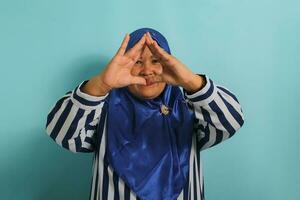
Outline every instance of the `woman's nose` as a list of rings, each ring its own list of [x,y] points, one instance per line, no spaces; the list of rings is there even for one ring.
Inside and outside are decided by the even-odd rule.
[[[144,63],[143,64],[142,69],[140,73],[141,73],[141,75],[147,76],[154,75],[155,73],[155,67],[148,62]]]

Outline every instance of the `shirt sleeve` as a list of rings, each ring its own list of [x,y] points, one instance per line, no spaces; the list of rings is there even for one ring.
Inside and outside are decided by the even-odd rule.
[[[46,131],[47,135],[51,137],[56,143],[62,147],[75,153],[80,152],[92,152],[95,150],[96,142],[96,136],[95,134],[99,121],[103,120],[102,110],[105,98],[108,96],[108,92],[106,95],[97,97],[85,93],[81,90],[84,84],[88,82],[88,80],[85,80],[78,85],[74,90],[68,92],[57,101],[50,111],[47,116]]]
[[[220,143],[233,136],[236,132],[244,123],[244,115],[240,104],[238,100],[234,94],[228,89],[223,86],[217,85],[206,75],[202,74],[197,74],[205,78],[206,82],[205,86],[197,92],[190,94],[189,95],[185,89],[183,89],[185,99],[189,102],[188,103],[194,108],[196,118],[195,127],[195,131],[197,135],[197,148],[198,152],[203,150],[214,146]]]

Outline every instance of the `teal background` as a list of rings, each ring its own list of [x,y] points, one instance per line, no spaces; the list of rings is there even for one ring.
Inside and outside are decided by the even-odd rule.
[[[45,128],[47,114],[56,101],[66,92],[72,89],[83,80],[99,73],[116,51],[126,33],[142,27],[151,27],[160,31],[168,39],[172,54],[188,66],[196,73],[205,73],[216,83],[227,87],[238,97],[245,115],[245,124],[234,137],[219,145],[202,152],[202,156],[205,178],[206,200],[289,200],[300,199],[299,188],[300,177],[299,172],[300,162],[299,149],[300,135],[299,126],[300,98],[299,89],[300,39],[300,26],[299,1],[294,0],[204,0],[182,1],[168,0],[138,1],[54,0],[50,1],[32,0],[0,0],[0,72],[1,76],[0,149],[0,200],[35,200],[66,199],[79,200],[88,198],[92,171],[92,154],[74,154],[58,146],[46,135]]]

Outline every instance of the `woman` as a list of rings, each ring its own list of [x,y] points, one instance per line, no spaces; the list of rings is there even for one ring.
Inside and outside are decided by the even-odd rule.
[[[215,85],[213,81],[205,74],[194,74],[191,70],[172,55],[165,37],[155,29],[143,28],[126,35],[118,51],[100,74],[82,82],[72,91],[67,92],[56,104],[48,114],[46,127],[47,133],[56,143],[73,152],[94,152],[93,169],[93,176],[90,194],[90,199],[140,199],[147,200],[204,199],[204,189],[201,162],[199,155],[200,151],[216,145],[229,138],[244,124],[244,118],[240,104],[234,94],[224,87]]]

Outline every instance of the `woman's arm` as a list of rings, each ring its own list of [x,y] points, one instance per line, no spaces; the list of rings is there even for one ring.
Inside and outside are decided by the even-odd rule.
[[[82,82],[72,91],[67,92],[64,96],[59,99],[53,107],[48,114],[47,118],[46,129],[47,134],[59,145],[75,153],[78,152],[91,152],[95,150],[95,135],[96,129],[101,117],[101,121],[105,119],[101,113],[105,98],[108,96],[108,92],[102,96],[93,96],[83,92],[82,88],[90,81],[86,80]]]
[[[195,74],[183,63],[173,55],[171,55],[158,45],[156,41],[152,39],[150,34],[147,33],[146,43],[153,54],[156,56],[163,67],[163,71],[160,76],[160,80],[172,85],[177,85],[183,87],[185,97],[191,104],[194,108],[197,121],[195,124],[199,133],[198,140],[199,151],[213,146],[231,137],[244,123],[244,118],[240,104],[234,94],[224,87],[215,85],[207,76],[201,78]]]
[[[46,132],[59,145],[73,152],[91,152],[95,150],[96,142],[95,132],[100,119],[100,123],[104,123],[105,114],[102,109],[105,99],[108,95],[110,90],[126,86],[132,84],[139,84],[146,85],[146,80],[142,77],[131,75],[131,69],[140,56],[145,40],[146,34],[127,52],[125,52],[130,37],[127,33],[119,49],[115,55],[106,66],[102,72],[88,80],[84,81],[75,89],[65,94],[55,105],[51,110],[47,117]]]
[[[239,128],[243,125],[244,121],[244,117],[241,106],[235,95],[230,91],[223,86],[216,85],[207,75],[201,75],[205,80],[205,84],[200,90],[193,93],[188,92],[185,88],[183,89],[184,93],[184,96],[193,107],[195,112],[196,120],[195,127],[197,131],[197,140],[198,152],[216,145],[233,136]]]

